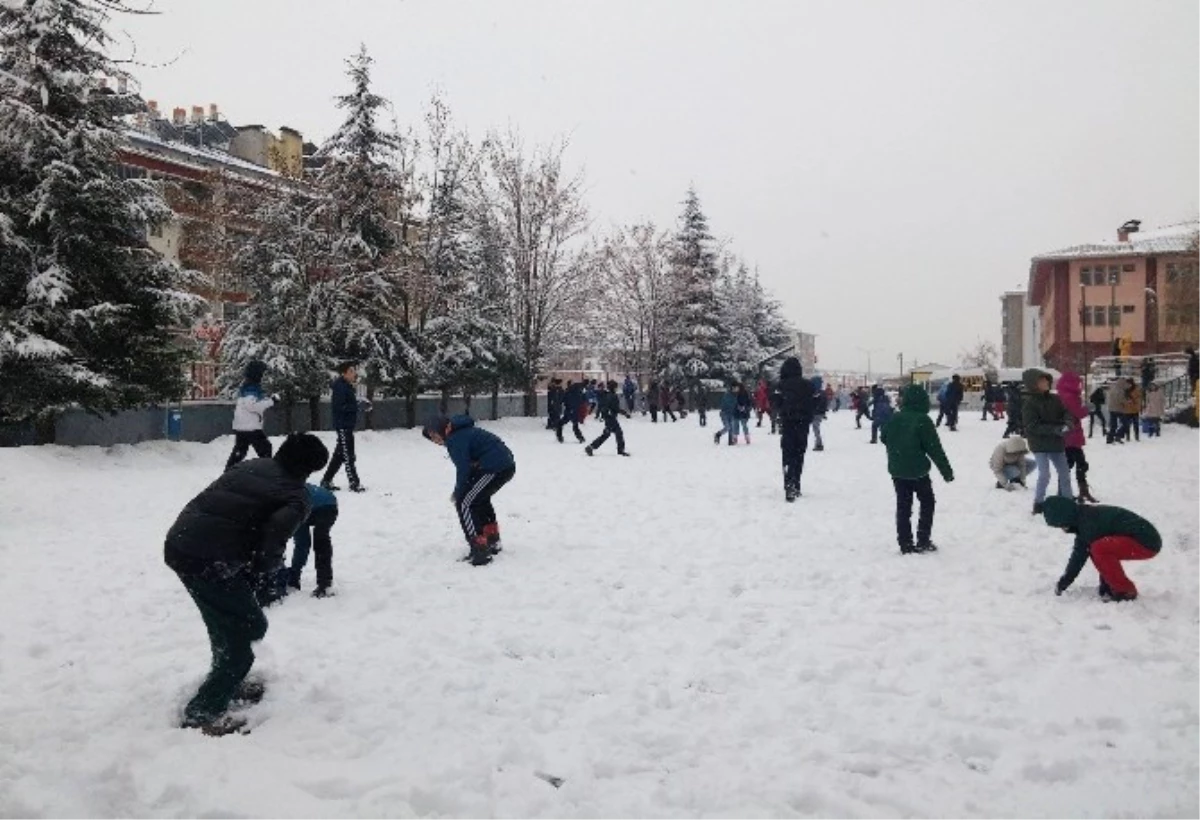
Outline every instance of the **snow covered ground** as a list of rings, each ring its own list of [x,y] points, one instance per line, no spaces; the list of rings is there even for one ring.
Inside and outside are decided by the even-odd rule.
[[[338,598],[293,596],[274,609],[256,668],[270,683],[251,735],[214,739],[176,728],[179,710],[208,667],[208,646],[200,616],[161,558],[161,539],[181,506],[221,470],[230,443],[0,450],[0,816],[685,816],[1196,816],[1198,812],[1198,465],[1196,432],[1169,426],[1160,440],[1089,449],[1095,495],[1145,514],[1163,531],[1162,555],[1129,569],[1143,596],[1135,604],[1102,604],[1091,567],[1061,599],[1052,592],[1072,541],[1029,515],[1030,495],[996,491],[986,463],[1003,423],[966,418],[958,434],[942,434],[959,480],[936,486],[938,555],[900,557],[894,544],[892,492],[882,453],[843,411],[827,424],[827,452],[808,454],[804,499],[791,507],[782,502],[776,440],[756,430],[752,447],[715,447],[692,417],[676,425],[627,422],[631,459],[617,459],[612,443],[592,460],[524,419],[493,424],[518,454],[518,478],[497,497],[507,550],[493,566],[479,570],[455,561],[463,549],[448,501],[453,471],[443,452],[408,430],[360,435],[360,469],[370,493],[343,496],[334,539]],[[558,790],[533,773],[565,778]]]

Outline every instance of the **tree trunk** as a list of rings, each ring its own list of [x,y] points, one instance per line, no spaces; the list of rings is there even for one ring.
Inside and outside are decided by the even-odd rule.
[[[538,415],[537,408],[537,395],[535,383],[530,383],[526,389],[524,397],[524,415],[527,417],[535,417]]]
[[[451,396],[451,392],[449,387],[444,386],[441,390],[441,393],[439,401],[439,413],[444,416],[449,414],[449,403]]]
[[[56,440],[56,426],[57,414],[52,413],[48,413],[40,416],[34,421],[35,441],[39,444],[54,444]]]
[[[464,389],[463,394],[465,413],[468,415],[472,415],[471,411],[472,395],[468,389]]]
[[[373,430],[373,400],[375,393],[375,386],[373,382],[368,382],[367,387],[367,396],[368,408],[364,414],[364,429],[369,430]]]
[[[285,433],[291,433],[295,431],[293,423],[293,409],[294,403],[290,397],[283,400],[283,422]]]
[[[406,390],[405,399],[406,427],[409,429],[416,427],[417,423],[416,414],[417,416],[417,396],[416,387]]]
[[[309,398],[310,430],[314,432],[320,430],[320,401],[319,396],[314,396]]]
[[[499,397],[500,387],[499,382],[493,385],[491,397],[491,408],[490,419],[494,421],[499,418]]]

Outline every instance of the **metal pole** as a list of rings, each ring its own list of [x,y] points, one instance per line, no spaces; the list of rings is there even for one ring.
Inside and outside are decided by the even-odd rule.
[[[1086,383],[1088,372],[1087,331],[1087,318],[1086,287],[1082,281],[1080,284],[1080,315],[1082,342],[1082,359],[1083,375],[1086,389]]]

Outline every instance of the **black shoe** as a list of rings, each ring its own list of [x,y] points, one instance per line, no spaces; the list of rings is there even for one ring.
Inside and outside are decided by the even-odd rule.
[[[586,447],[585,448],[585,452],[587,456],[591,457],[594,455],[594,451],[592,447],[590,445]]]
[[[333,492],[339,491],[341,488],[338,486],[332,484],[332,482],[323,480],[320,484],[321,488]]]
[[[556,435],[557,441],[560,443],[564,443],[564,438],[561,431],[558,431]]]
[[[812,449],[816,452],[824,451],[824,448],[822,443],[821,445],[817,445]]]
[[[917,544],[914,548],[915,552],[922,553],[939,551],[938,550],[937,546],[931,542],[923,542]]]
[[[799,496],[800,492],[798,487],[789,487],[785,487],[785,499],[787,503],[794,503]]]
[[[325,598],[334,597],[336,594],[329,586],[318,586],[312,593],[312,598]]]
[[[243,680],[238,686],[233,696],[232,700],[240,704],[247,705],[256,704],[262,701],[265,694],[265,685],[261,680]]]
[[[300,573],[293,573],[289,571],[287,582],[287,587],[294,589],[298,591],[301,589]]]
[[[714,442],[715,445],[719,445],[721,436],[721,433],[716,433],[713,438]]]
[[[357,493],[361,493],[366,492],[366,488],[360,484],[354,484],[350,486],[351,492]]]
[[[617,454],[620,456],[626,457],[630,457],[632,455],[627,451],[621,451]]]
[[[915,554],[917,551],[916,547],[913,544],[907,543],[903,544],[900,544],[900,554]]]
[[[200,730],[204,735],[212,737],[221,737],[232,734],[250,734],[246,727],[248,721],[244,718],[224,715],[211,720],[206,720],[185,719],[181,724],[181,728],[194,729]]]
[[[1044,510],[1044,503],[1038,502],[1034,502],[1032,509],[1032,515],[1041,515]]]

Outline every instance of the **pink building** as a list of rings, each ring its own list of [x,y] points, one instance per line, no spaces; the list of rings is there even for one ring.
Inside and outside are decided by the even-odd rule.
[[[1138,221],[1129,221],[1118,230],[1117,239],[1078,245],[1037,255],[1032,259],[1029,276],[1029,303],[1039,309],[1041,323],[1040,350],[1048,366],[1078,369],[1087,361],[1112,353],[1114,341],[1127,338],[1132,341],[1132,356],[1179,351],[1197,343],[1198,321],[1197,238],[1200,225],[1194,221],[1143,232]]]

